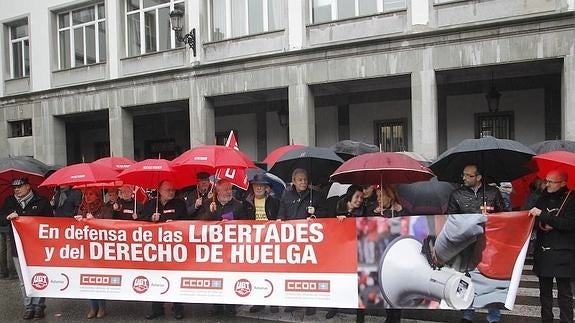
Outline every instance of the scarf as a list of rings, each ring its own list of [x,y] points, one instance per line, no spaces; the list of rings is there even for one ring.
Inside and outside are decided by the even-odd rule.
[[[15,197],[16,200],[23,210],[26,206],[30,201],[33,197],[34,195],[32,190],[30,190],[28,194],[25,196],[21,198]]]

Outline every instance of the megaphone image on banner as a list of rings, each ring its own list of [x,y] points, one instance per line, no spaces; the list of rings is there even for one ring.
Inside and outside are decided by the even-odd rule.
[[[422,243],[410,236],[397,237],[387,248],[380,262],[379,271],[380,286],[383,296],[392,307],[403,308],[416,307],[423,299],[443,301],[449,306],[459,310],[469,308],[473,301],[475,291],[470,277],[451,268],[445,267],[438,269],[433,269],[421,253]]]

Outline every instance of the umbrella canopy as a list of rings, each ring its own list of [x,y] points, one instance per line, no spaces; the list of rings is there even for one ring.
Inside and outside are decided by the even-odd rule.
[[[216,145],[206,145],[195,147],[183,153],[172,161],[172,166],[177,170],[182,170],[192,174],[194,178],[196,173],[201,172],[206,172],[214,174],[217,169],[231,168],[232,169],[238,169],[257,168],[250,158],[242,152],[231,147]]]
[[[267,164],[267,169],[270,169],[281,156],[290,151],[306,147],[307,146],[295,144],[293,145],[288,145],[277,148],[268,154],[264,160],[262,162],[266,164]]]
[[[135,161],[124,157],[117,157],[113,156],[111,157],[107,157],[101,158],[93,162],[93,163],[102,165],[110,168],[114,170],[119,173],[126,169],[130,166],[136,163]]]
[[[572,190],[575,189],[575,153],[566,151],[553,151],[545,153],[533,157],[533,161],[537,168],[537,176],[544,179],[548,172],[555,170],[563,171],[568,174],[568,180],[567,184],[568,188]]]
[[[432,162],[429,159],[416,152],[408,151],[401,151],[397,153],[403,154],[412,158],[416,160],[425,166],[427,166]]]
[[[28,156],[16,156],[14,157],[0,158],[0,202],[4,201],[5,198],[13,193],[11,189],[11,184],[14,179],[25,177],[29,178],[29,182],[33,188],[37,188],[44,180],[44,176],[50,167],[40,161]],[[42,188],[39,191],[40,195],[49,197],[50,191]]]
[[[333,182],[330,187],[327,196],[327,198],[334,197],[340,197],[346,194],[348,189],[352,184],[342,184],[338,182]]]
[[[566,151],[575,152],[575,141],[565,140],[548,140],[533,144],[529,146],[536,154],[540,154],[552,151]]]
[[[173,167],[170,161],[163,159],[146,159],[132,165],[118,175],[118,179],[122,180],[126,184],[130,184],[149,189],[156,189],[162,181],[169,181],[177,188],[182,188],[190,185],[196,182],[196,175],[189,172],[180,171]]]
[[[530,172],[528,163],[535,154],[530,148],[516,141],[496,138],[489,136],[479,139],[465,139],[457,145],[446,151],[437,158],[429,167],[438,176],[439,180],[451,182],[461,182],[461,174],[465,166],[473,164],[478,166],[482,170],[482,175],[491,177],[497,181],[510,181]]]
[[[342,183],[348,183],[362,185],[385,184],[393,184],[410,183],[427,180],[435,176],[429,169],[417,161],[405,155],[392,152],[378,152],[360,155],[349,160],[344,163],[331,175],[330,180]]]
[[[452,183],[440,181],[435,178],[430,179],[432,180],[407,184],[402,184],[397,186],[397,190],[401,205],[412,214],[423,215],[430,215],[445,214],[448,206],[449,197],[456,186]]]
[[[372,144],[368,144],[363,142],[357,141],[347,140],[343,140],[338,142],[334,145],[333,149],[337,155],[341,157],[344,160],[348,160],[356,156],[368,153],[371,153],[380,151],[379,147]]]
[[[115,171],[105,166],[91,163],[80,163],[67,166],[57,170],[48,177],[40,186],[61,186],[66,185],[75,186],[91,184],[97,183],[112,182],[116,180],[117,174]]]
[[[343,161],[332,149],[317,147],[305,147],[285,152],[276,162],[270,170],[270,172],[276,175],[286,182],[291,182],[292,171],[297,168],[305,169],[308,173],[309,177],[309,182],[315,184],[327,184],[330,175]]]

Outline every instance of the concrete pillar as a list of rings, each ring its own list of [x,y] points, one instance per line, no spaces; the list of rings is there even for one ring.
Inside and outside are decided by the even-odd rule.
[[[8,143],[8,124],[6,121],[6,117],[5,115],[7,110],[7,108],[0,109],[0,133],[5,134],[1,136],[0,137],[0,158],[3,158],[8,157],[10,151]]]
[[[290,140],[289,144],[301,144],[311,146],[315,146],[316,142],[315,133],[315,112],[313,95],[308,85],[304,83],[290,84],[288,90],[289,125],[289,136]]]
[[[575,140],[575,91],[572,89],[575,89],[575,55],[567,55],[564,59],[562,78],[562,119],[564,132],[563,135],[563,139],[571,140]]]
[[[411,130],[413,146],[413,151],[417,152],[430,159],[437,157],[438,141],[438,128],[437,88],[435,70],[425,70],[421,71],[412,72],[411,77],[412,109],[411,108],[412,124]]]
[[[112,80],[118,78],[119,74],[119,65],[120,57],[125,57],[124,53],[120,53],[121,46],[125,36],[123,23],[124,15],[119,11],[119,6],[109,5],[105,5],[107,25],[110,30],[107,30],[106,34],[107,40],[107,50],[108,54],[106,60],[109,71],[109,76]]]
[[[41,103],[40,111],[34,121],[38,122],[38,126],[34,126],[34,146],[35,158],[51,165],[67,165],[67,161],[66,124],[64,120],[53,115],[49,112],[55,110],[54,106],[60,104],[60,101],[56,100],[52,101],[46,100]]]
[[[119,106],[115,106],[113,107],[109,107],[109,126],[110,148],[110,156],[120,156],[133,159],[134,157],[134,144],[133,121],[133,117],[131,113]]]
[[[202,145],[209,144],[215,144],[215,121],[214,108],[212,102],[204,96],[205,91],[194,84],[193,83],[191,90],[191,95],[189,101],[190,131],[190,146],[191,148]]]

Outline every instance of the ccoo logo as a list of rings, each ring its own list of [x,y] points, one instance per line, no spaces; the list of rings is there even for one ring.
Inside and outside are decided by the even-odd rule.
[[[252,285],[250,281],[246,279],[240,279],[235,283],[235,287],[234,289],[236,294],[241,297],[245,297],[247,296],[251,293],[252,289]]]
[[[42,273],[36,273],[32,278],[32,279],[31,283],[34,288],[38,290],[42,290],[46,288],[48,285],[48,277],[46,274]]]
[[[132,286],[133,290],[137,293],[141,294],[146,292],[149,288],[149,283],[148,279],[144,276],[139,276],[134,279]]]

